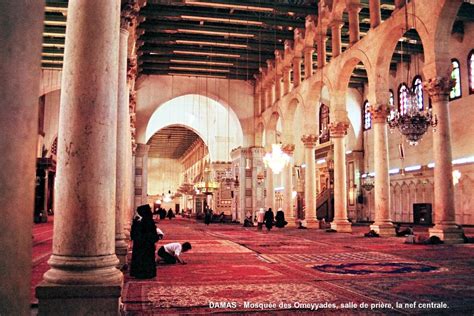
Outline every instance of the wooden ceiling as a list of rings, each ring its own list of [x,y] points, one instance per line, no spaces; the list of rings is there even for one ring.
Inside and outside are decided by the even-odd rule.
[[[305,16],[318,14],[318,0],[149,0],[144,8],[140,11],[141,21],[139,28],[141,34],[138,39],[139,74],[207,76],[247,80],[253,80],[260,66],[266,66],[266,59],[274,59],[274,49],[283,49],[284,40],[293,39],[294,28],[304,28]],[[43,68],[62,68],[67,10],[67,0],[46,0],[46,13],[43,48]],[[413,30],[406,33],[407,42],[403,44],[399,43],[392,57],[392,68],[402,59],[408,62],[410,54],[424,51],[418,34]],[[453,31],[462,32],[464,22],[474,20],[474,6],[466,2],[461,7]],[[361,0],[360,23],[361,38],[370,28],[369,0]],[[351,80],[351,86],[359,86],[367,81],[365,70],[359,67],[355,70]],[[394,8],[394,0],[381,0],[382,19],[389,18]],[[345,23],[342,29],[342,46],[344,51],[349,45],[348,16],[345,12],[343,16]],[[328,32],[327,55],[331,58],[331,31]]]
[[[196,133],[185,127],[176,125],[171,125],[156,132],[150,139],[147,144],[150,145],[148,156],[154,158],[163,158],[178,159],[182,157],[185,152],[194,142],[200,138]]]

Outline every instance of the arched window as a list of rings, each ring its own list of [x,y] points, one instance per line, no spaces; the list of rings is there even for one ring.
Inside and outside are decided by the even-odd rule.
[[[451,78],[455,80],[456,81],[450,93],[450,100],[453,100],[461,97],[461,83],[460,66],[459,61],[455,59],[452,59],[452,67]]]
[[[408,102],[408,91],[409,91],[407,86],[405,83],[401,83],[398,90],[398,101],[399,101],[398,105],[399,109],[399,113],[402,115],[406,113],[407,112],[409,103]]]
[[[392,109],[394,106],[394,94],[392,89],[390,89],[389,92],[390,93],[389,100],[389,104]]]
[[[418,107],[418,109],[422,110],[424,109],[423,96],[423,89],[421,76],[418,75],[414,77],[414,78],[412,86],[412,90],[416,98],[416,102]]]
[[[474,93],[474,49],[469,53],[468,58],[468,67],[469,85],[469,93],[472,94]]]
[[[319,129],[320,127],[319,136],[319,141],[321,144],[330,141],[329,126],[330,119],[329,114],[330,110],[328,106],[324,104],[321,104],[319,111]]]
[[[366,100],[364,103],[364,130],[368,130],[371,129],[372,117],[371,118],[370,106],[369,102]]]

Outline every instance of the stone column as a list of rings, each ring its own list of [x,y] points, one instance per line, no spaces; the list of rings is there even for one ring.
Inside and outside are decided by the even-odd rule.
[[[341,29],[344,25],[344,21],[341,21],[335,20],[331,22],[332,40],[332,58],[334,58],[338,56],[342,53],[341,40]]]
[[[360,38],[359,23],[359,13],[361,9],[361,8],[360,4],[356,4],[354,3],[348,5],[349,23],[349,36],[350,40],[349,41],[351,46],[358,42]]]
[[[301,68],[302,58],[300,57],[294,57],[293,60],[293,87],[295,88],[301,84]]]
[[[281,76],[279,76],[277,75],[275,79],[275,102],[281,99],[282,95],[282,89]]]
[[[261,113],[262,113],[266,110],[267,106],[267,92],[264,86],[262,84],[260,98],[261,98],[260,102],[261,106]]]
[[[3,167],[0,173],[0,201],[3,219],[0,223],[0,238],[2,246],[2,254],[0,258],[0,315],[30,315],[30,292],[32,252],[32,230],[34,200],[36,156],[38,133],[38,106],[41,58],[41,47],[44,12],[44,1],[1,1],[0,6],[0,41],[4,47],[0,51],[0,72],[3,78],[0,88],[0,149]]]
[[[457,227],[455,221],[455,212],[454,189],[452,173],[452,158],[451,139],[449,109],[449,94],[455,82],[449,78],[443,77],[437,77],[428,80],[424,85],[425,90],[428,92],[432,100],[433,113],[438,121],[436,132],[433,133],[433,150],[435,166],[434,175],[434,218],[435,226],[429,230],[430,236],[437,236],[446,243],[462,243],[462,230]]]
[[[126,263],[127,250],[128,246],[124,232],[124,227],[126,212],[126,200],[129,194],[126,191],[127,156],[129,150],[131,153],[131,147],[127,146],[130,138],[129,127],[130,129],[129,100],[129,91],[127,83],[127,53],[129,33],[127,29],[129,23],[122,17],[120,32],[119,65],[118,81],[117,134],[116,194],[115,252],[119,260],[119,268],[123,267]]]
[[[315,148],[319,137],[313,134],[304,135],[301,139],[303,142],[305,147],[304,149],[306,170],[305,171],[305,219],[309,228],[318,228],[318,223],[316,213],[316,200],[317,196],[316,191],[316,175],[315,152]]]
[[[275,212],[275,202],[274,181],[274,175],[272,170],[270,167],[266,167],[265,186],[266,191],[265,204],[265,208],[267,209],[271,207],[274,212]],[[265,151],[267,152],[271,152],[271,144],[265,147]],[[268,136],[267,134],[267,138],[268,140]]]
[[[272,107],[275,102],[275,98],[274,83],[272,82],[268,84],[267,89],[267,101],[268,107]]]
[[[117,124],[117,103],[120,1],[106,1],[84,0],[69,2],[64,67],[62,78],[61,107],[59,120],[56,206],[53,241],[53,254],[47,263],[52,267],[44,275],[44,282],[37,289],[40,315],[118,314],[122,280],[122,273],[116,268],[118,261],[115,251],[115,207]]]
[[[369,0],[370,21],[371,28],[374,28],[378,26],[381,22],[381,13],[380,0]]]
[[[389,113],[388,105],[383,104],[378,106],[373,106],[371,110],[373,119],[374,151],[375,171],[375,185],[374,189],[375,193],[375,219],[374,224],[369,227],[382,236],[394,236],[395,233],[390,214],[390,190],[389,167],[388,145],[387,128],[386,120]]]
[[[317,55],[318,68],[321,68],[325,66],[326,64],[326,46],[327,36],[325,35],[318,35],[316,38],[317,42],[317,46],[318,56]]]
[[[290,158],[290,162],[284,167],[283,172],[284,191],[283,194],[283,210],[285,214],[285,218],[289,226],[295,226],[295,218],[292,198],[293,186],[293,156],[295,145],[293,144],[286,144],[282,146],[282,151],[287,154]]]
[[[290,92],[290,88],[291,82],[290,77],[291,67],[285,66],[283,69],[283,95],[285,95],[289,93]]]
[[[331,228],[340,232],[352,232],[351,224],[347,218],[347,203],[346,168],[345,145],[345,137],[349,125],[345,122],[335,122],[330,124],[330,131],[334,144],[334,205],[335,213],[334,218],[331,224]]]
[[[135,155],[135,194],[134,192],[135,198],[134,209],[141,205],[148,203],[147,198],[147,177],[148,157],[148,153],[150,146],[145,144],[138,143]]]
[[[304,59],[305,75],[305,79],[307,79],[311,77],[313,73],[313,58],[314,48],[312,47],[305,47],[304,50]]]

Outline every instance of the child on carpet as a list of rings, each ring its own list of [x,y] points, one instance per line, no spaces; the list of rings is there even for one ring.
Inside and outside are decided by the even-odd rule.
[[[170,243],[163,246],[158,250],[158,256],[165,262],[163,263],[172,264],[176,264],[176,262],[178,262],[182,264],[186,264],[186,262],[180,258],[180,254],[192,249],[191,243],[187,242],[182,243],[184,244],[174,243]]]

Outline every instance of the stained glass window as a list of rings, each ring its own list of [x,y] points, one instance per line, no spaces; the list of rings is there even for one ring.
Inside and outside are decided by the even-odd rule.
[[[414,77],[412,88],[416,98],[416,102],[418,107],[418,109],[423,110],[424,106],[423,99],[423,89],[421,76],[418,75]]]
[[[329,106],[325,105],[326,104],[321,104],[319,112],[319,121],[320,137],[319,141],[321,144],[329,141],[330,137],[329,130],[329,124],[330,120],[329,113],[330,111]]]
[[[401,115],[403,115],[407,112],[409,103],[408,102],[408,90],[409,92],[407,85],[404,83],[402,83],[399,87],[398,91],[399,103],[399,111]]]
[[[450,100],[456,99],[461,97],[461,85],[460,66],[459,61],[453,58],[452,63],[452,67],[451,78],[455,80],[456,81],[450,93]]]
[[[471,50],[471,51],[468,56],[468,63],[469,89],[469,93],[472,94],[474,93],[474,50]]]
[[[371,129],[372,117],[371,118],[370,106],[369,102],[366,100],[364,103],[364,130],[368,130]]]

